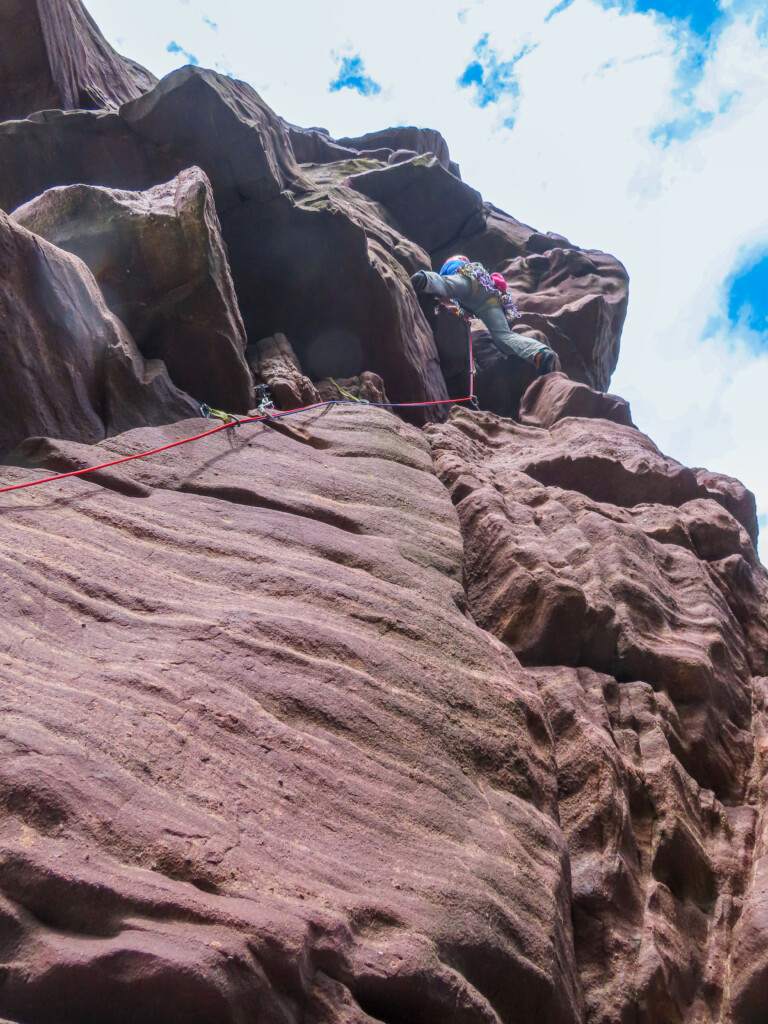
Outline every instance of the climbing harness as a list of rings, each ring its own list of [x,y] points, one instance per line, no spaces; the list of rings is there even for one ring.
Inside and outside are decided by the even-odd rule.
[[[171,449],[212,435],[222,431],[252,423],[277,420],[302,413],[336,405],[365,404],[372,408],[417,408],[441,405],[455,405],[467,403],[474,409],[480,408],[474,393],[475,368],[471,335],[468,330],[470,394],[464,398],[437,400],[422,402],[380,403],[366,402],[346,391],[347,397],[342,400],[332,399],[292,410],[276,411],[267,386],[262,384],[256,386],[256,395],[259,400],[258,415],[239,418],[220,410],[216,410],[205,404],[200,406],[201,415],[207,419],[221,419],[221,423],[209,430],[147,451],[126,456],[98,465],[4,487],[0,487],[0,494],[80,476],[109,468],[166,451]],[[334,381],[335,386],[344,394],[344,390]]]
[[[509,294],[500,292],[488,271],[481,263],[465,263],[456,269],[455,273],[472,279],[491,296],[497,296],[507,319],[510,323],[516,319],[521,318],[522,314]],[[469,323],[477,314],[464,309],[458,301],[454,299],[453,302],[456,308],[456,314]]]

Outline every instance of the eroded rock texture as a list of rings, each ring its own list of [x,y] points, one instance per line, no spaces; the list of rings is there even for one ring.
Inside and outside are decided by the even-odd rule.
[[[49,109],[88,109],[115,108],[152,87],[158,80],[139,64],[118,55],[105,40],[80,0],[3,0],[0,9],[0,121],[23,118],[34,112]]]
[[[755,500],[739,480],[671,460],[634,426],[627,402],[607,392],[627,303],[627,275],[617,259],[516,221],[463,182],[440,133],[406,126],[343,139],[283,122],[249,86],[200,68],[182,68],[157,84],[107,49],[78,0],[0,1],[0,28],[14,17],[23,32],[0,32],[3,99],[15,118],[52,103],[61,106],[0,124],[0,208],[0,263],[0,936],[0,1022],[42,1024],[763,1024],[768,1003],[768,576],[758,560]],[[486,332],[414,296],[409,275],[460,250],[505,274],[524,314],[516,328],[554,346],[566,371],[534,380],[531,369],[501,357]],[[269,398],[289,417],[213,428],[197,415],[200,400],[237,413]],[[96,466],[101,470],[21,490],[1,489]],[[480,409],[447,406],[474,391]],[[394,413],[364,403],[418,403]]]
[[[431,1020],[486,1022],[526,1018],[567,1022],[581,1017],[581,997],[573,958],[565,844],[555,821],[556,791],[549,734],[538,689],[510,652],[465,616],[460,527],[447,493],[433,474],[429,447],[420,432],[385,412],[356,407],[304,415],[305,444],[260,425],[221,435],[92,479],[64,482],[57,525],[38,518],[51,496],[42,489],[12,494],[3,504],[3,597],[11,626],[0,647],[4,714],[2,885],[5,929],[15,954],[0,990],[0,1011],[23,1019],[52,1019],[51,998],[60,985],[79,985],[79,1018],[153,1019],[169,1006],[184,1021]],[[143,449],[198,431],[195,421],[160,430],[138,430],[97,448],[99,459]],[[51,442],[24,446],[29,460],[61,469],[95,457],[92,448]]]
[[[309,379],[303,375],[294,351],[285,335],[279,333],[273,337],[263,339],[253,346],[248,355],[255,376],[269,388],[269,393],[279,409],[288,410],[303,408],[317,403],[321,400],[318,391]]]
[[[618,396],[601,393],[571,380],[563,373],[551,373],[539,378],[526,391],[519,410],[519,418],[522,423],[547,428],[551,427],[558,420],[570,417],[605,419],[629,426],[633,425],[628,402]]]
[[[664,456],[631,425],[627,409],[612,396],[590,395],[561,375],[552,375],[530,388],[522,404],[537,426],[519,424],[490,415],[456,411],[445,426],[427,428],[438,474],[450,490],[463,528],[468,609],[476,621],[513,648],[539,684],[553,736],[558,785],[559,820],[568,843],[571,866],[575,950],[589,1021],[753,1021],[766,984],[764,965],[754,950],[761,945],[759,865],[750,866],[761,804],[762,761],[754,759],[753,706],[761,697],[767,643],[768,577],[756,557],[749,533],[752,511],[744,507],[740,523],[727,509],[728,496]],[[735,991],[729,975],[733,950],[742,975]]]
[[[31,434],[46,434],[93,442],[139,423],[163,423],[194,414],[196,404],[172,385],[163,362],[154,359],[146,362],[122,323],[109,312],[93,276],[82,261],[16,225],[0,211],[0,454],[6,454],[13,446]]]
[[[193,166],[171,181],[139,194],[79,184],[51,189],[13,212],[13,221],[82,259],[91,269],[111,310],[123,321],[146,358],[163,360],[174,383],[201,402],[243,413],[254,406],[252,379],[244,356],[245,332],[233,286],[210,185],[203,171]]]

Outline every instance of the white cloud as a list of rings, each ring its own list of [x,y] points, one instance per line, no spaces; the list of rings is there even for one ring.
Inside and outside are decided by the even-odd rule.
[[[301,0],[254,6],[238,0],[136,0],[128,7],[105,0],[85,0],[102,30],[128,54],[162,75],[180,62],[165,50],[171,39],[209,65],[250,81],[279,113],[298,124],[326,126],[335,135],[356,135],[392,124],[419,124],[443,131],[466,179],[487,198],[529,224],[563,233],[578,244],[615,253],[627,265],[631,279],[630,311],[613,389],[631,399],[636,420],[666,452],[685,462],[740,476],[757,493],[760,512],[768,514],[768,469],[763,455],[761,397],[768,394],[768,354],[756,359],[733,326],[706,340],[705,327],[724,307],[723,284],[745,248],[768,240],[768,208],[764,200],[768,115],[768,41],[757,36],[761,4],[720,3],[732,20],[704,52],[700,78],[690,90],[691,107],[678,88],[689,35],[675,22],[580,0],[545,22],[556,0],[419,0],[392,0],[383,8],[342,0],[310,5]],[[510,60],[526,46],[536,47],[514,66],[520,92],[512,132],[500,127],[513,110],[511,97],[480,110],[456,83],[484,34],[501,62]],[[330,94],[327,87],[339,70],[332,53],[360,53],[367,75],[382,86],[381,94],[365,97],[348,89]],[[654,128],[688,116],[693,109],[713,116],[710,125],[665,147],[650,140]],[[216,33],[204,22],[207,16],[219,25]]]

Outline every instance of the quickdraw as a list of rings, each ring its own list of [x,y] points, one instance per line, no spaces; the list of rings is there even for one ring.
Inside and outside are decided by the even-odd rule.
[[[341,387],[335,379],[331,377],[330,380],[340,394],[347,399],[359,404],[371,404],[366,400],[355,395],[351,392]]]
[[[222,420],[226,424],[234,423],[239,426],[241,422],[235,415],[219,410],[215,409],[204,403],[200,405],[201,415],[205,418],[209,419],[213,418]]]
[[[257,400],[257,408],[260,414],[269,418],[276,410],[267,384],[262,383],[255,386],[255,392]]]
[[[349,405],[351,399],[360,404],[365,404],[373,408],[413,408],[470,403],[472,408],[480,408],[474,393],[474,379],[476,372],[473,355],[471,335],[468,330],[470,394],[464,398],[454,399],[444,399],[416,402],[382,403],[367,402],[348,393],[349,397],[342,400],[323,401],[294,410],[276,411],[267,386],[263,384],[256,386],[256,393],[259,400],[258,415],[240,418],[220,410],[214,409],[205,403],[200,405],[201,415],[207,419],[218,419],[222,421],[219,425],[201,433],[174,441],[150,450],[122,457],[97,465],[11,485],[0,487],[0,494],[60,481],[73,477],[79,477],[163,452],[207,437],[232,427],[267,421],[275,421],[301,413],[337,405]]]

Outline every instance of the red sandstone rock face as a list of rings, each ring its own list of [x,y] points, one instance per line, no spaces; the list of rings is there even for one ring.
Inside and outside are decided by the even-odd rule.
[[[407,276],[428,261],[418,247],[377,217],[374,204],[357,201],[346,189],[316,189],[296,164],[284,125],[250,87],[210,72],[188,67],[167,77],[152,93],[122,108],[121,114],[136,132],[153,145],[165,140],[180,162],[197,162],[211,178],[246,329],[252,342],[277,333],[285,334],[313,379],[354,376],[368,369],[391,381],[391,399],[404,402],[435,401],[447,397],[431,332],[421,314]]]
[[[684,772],[674,752],[680,723],[667,699],[643,682],[621,684],[587,670],[549,669],[535,672],[555,736],[555,754],[558,766],[560,820],[568,842],[572,874],[574,941],[587,1006],[586,1021],[720,1021],[728,1018],[727,960],[747,881],[755,818],[753,807],[722,804]]]
[[[335,140],[337,144],[361,152],[385,151],[391,154],[396,152],[409,151],[417,155],[433,154],[443,166],[459,177],[457,165],[451,161],[447,142],[438,131],[410,126],[400,126],[370,133],[354,138],[344,138]]]
[[[407,236],[429,251],[446,244],[466,231],[468,225],[480,228],[482,224],[482,196],[452,174],[431,153],[399,163],[355,175],[350,178],[350,185],[388,208]]]
[[[558,420],[571,417],[606,419],[628,426],[633,426],[628,402],[618,396],[600,393],[569,379],[564,373],[551,373],[539,378],[526,391],[520,407],[519,418],[521,422],[529,425],[549,428]]]
[[[30,121],[0,128],[0,166],[9,166],[9,183],[0,186],[0,202],[9,208],[44,188],[74,181],[99,182],[115,187],[144,188],[192,164],[198,164],[211,180],[239,302],[250,343],[279,332],[286,335],[313,379],[348,377],[372,370],[384,379],[393,402],[438,401],[447,396],[432,335],[410,285],[409,275],[428,262],[428,256],[381,217],[375,203],[347,189],[315,188],[297,167],[283,124],[250,87],[211,72],[188,67],[170,75],[154,91],[121,109],[121,116],[85,114],[67,115],[38,123]],[[49,155],[39,163],[33,158],[40,148]],[[35,170],[31,182],[24,169],[29,162]],[[68,149],[65,139],[74,137],[80,145]],[[421,418],[440,415],[429,408]]]
[[[291,150],[288,135],[281,121],[249,85],[191,65],[170,73],[149,93],[124,105],[120,112],[121,118],[142,138],[153,144],[168,147],[184,167],[193,161],[205,170],[212,183],[220,213],[242,199],[270,200],[286,189],[302,190],[307,187]]]
[[[151,91],[121,107],[120,114],[46,113],[0,126],[0,206],[9,211],[52,187],[75,183],[143,191],[197,164],[211,181],[249,342],[284,332],[315,382],[328,376],[351,377],[370,370],[381,376],[393,402],[439,401],[453,394],[453,364],[466,358],[465,337],[435,337],[409,285],[409,275],[450,253],[444,246],[463,248],[495,270],[505,270],[525,312],[519,330],[536,333],[556,348],[570,377],[606,389],[618,354],[618,340],[626,308],[626,273],[614,258],[577,249],[559,235],[543,235],[490,206],[460,179],[439,133],[403,128],[335,145],[322,132],[304,133],[280,120],[249,86],[192,66],[172,73]],[[487,350],[477,388],[487,407],[513,416],[530,377],[524,365],[500,363],[495,348]],[[442,415],[430,408],[410,414],[419,423]],[[300,168],[296,158],[314,161]],[[380,149],[353,149],[376,144]]]
[[[753,724],[756,746],[754,785],[756,789],[755,795],[760,811],[755,832],[751,883],[745,895],[742,913],[736,926],[730,977],[730,989],[734,1020],[755,1024],[765,1017],[765,1009],[768,1004],[768,884],[768,817],[765,810],[768,805],[768,764],[766,757],[768,742],[768,679],[761,677],[754,680],[754,713]]]
[[[313,192],[300,204],[281,197],[265,209],[260,203],[244,203],[223,215],[222,225],[229,252],[235,285],[249,337],[259,339],[267,334],[284,333],[298,355],[302,368],[314,382],[329,377],[350,377],[368,369],[383,377],[392,401],[412,402],[435,401],[448,397],[433,338],[400,259],[381,243],[379,233],[368,233],[355,214],[351,216],[344,192],[332,189],[325,193]],[[254,238],[281,238],[280,247],[254,246]],[[421,422],[439,414],[423,409]]]
[[[0,5],[0,121],[23,118],[36,111],[51,108],[67,110],[74,109],[115,108],[152,87],[158,80],[138,64],[119,55],[108,44],[79,0],[1,0]]]
[[[254,375],[269,388],[269,392],[277,408],[281,410],[300,409],[317,403],[321,400],[317,390],[309,379],[303,375],[293,350],[285,335],[278,334],[274,337],[262,339],[249,353]]]
[[[0,123],[0,207],[8,213],[51,187],[73,184],[89,184],[121,189],[144,190],[171,178],[181,169],[169,156],[146,143],[114,112],[49,110],[34,114],[24,120]]]
[[[664,457],[637,431],[599,417],[617,412],[609,396],[581,396],[578,386],[555,374],[532,386],[522,404],[550,429],[521,426],[487,415],[455,412],[446,426],[427,428],[438,473],[450,490],[463,527],[468,608],[478,622],[513,647],[538,681],[554,736],[560,822],[568,842],[573,881],[574,943],[589,1021],[757,1021],[765,988],[759,864],[749,873],[761,798],[752,788],[755,769],[751,701],[761,701],[760,680],[767,652],[768,581],[746,529],[723,507],[728,499]],[[570,401],[599,418],[560,418]],[[735,949],[738,982],[728,990],[729,961]],[[642,501],[634,488],[641,479],[652,501]]]
[[[476,214],[470,218],[461,234],[448,244],[438,247],[432,254],[437,267],[454,252],[461,251],[504,275],[523,315],[517,328],[540,332],[542,338],[556,350],[568,376],[598,390],[607,389],[618,358],[619,342],[628,302],[628,278],[624,266],[613,257],[593,250],[582,250],[560,235],[538,232],[485,202],[481,210],[481,225],[478,230]],[[516,415],[518,395],[510,408],[492,404],[495,412]]]
[[[194,413],[196,404],[173,386],[161,361],[145,361],[123,324],[109,313],[90,270],[80,260],[14,224],[0,211],[0,453],[4,454],[31,433],[94,442],[139,423],[163,423]]]
[[[541,233],[483,202],[460,177],[436,131],[401,127],[352,140],[287,125],[246,84],[184,68],[119,112],[47,112],[0,125],[0,206],[10,210],[54,185],[69,199],[100,197],[97,221],[47,197],[16,215],[83,255],[140,342],[146,343],[138,302],[173,320],[180,289],[196,300],[195,326],[182,332],[195,364],[163,348],[174,378],[224,387],[219,404],[251,402],[238,306],[242,309],[249,361],[284,409],[342,393],[368,401],[437,401],[417,422],[445,419],[444,399],[469,394],[469,348],[466,327],[418,302],[408,281],[458,248],[506,273],[524,311],[519,329],[550,341],[567,371],[536,379],[473,330],[476,392],[483,410],[421,429],[354,402],[227,430],[206,439],[81,477],[0,495],[0,1024],[762,1024],[768,999],[768,576],[756,557],[755,499],[740,482],[669,459],[633,426],[628,405],[605,390],[617,356],[627,294],[626,272],[615,259]],[[209,427],[159,362],[145,360],[80,260],[0,216],[0,485],[70,472],[181,440]],[[85,48],[95,46],[80,5],[49,2],[79,83],[96,81],[70,41],[82,28]],[[138,286],[111,292],[83,241],[99,227],[110,266],[137,272]],[[13,53],[17,92],[28,90],[19,68],[35,69],[40,52]]]
[[[358,151],[338,144],[332,139],[326,129],[316,128],[304,128],[292,124],[281,118],[290,138],[291,146],[298,162],[302,164],[321,164],[355,158],[359,155]]]
[[[251,375],[244,357],[245,335],[208,178],[194,166],[170,182],[141,193],[119,191],[85,185],[54,188],[16,210],[11,220],[81,258],[91,269],[111,310],[123,321],[146,358],[163,359],[175,384],[201,402],[243,413],[255,405]]]
[[[17,963],[0,992],[0,1011],[20,1020],[75,1020],[46,1014],[62,985],[78,984],[77,1012],[98,1016],[116,991],[122,995],[117,1021],[164,1015],[171,1000],[187,1020],[332,1022],[385,1020],[624,1022],[758,1021],[764,984],[759,873],[750,873],[762,791],[753,787],[752,674],[764,670],[768,581],[744,528],[710,497],[622,506],[539,481],[518,467],[520,441],[548,456],[555,429],[577,424],[608,457],[650,459],[644,435],[604,419],[555,419],[549,431],[463,411],[423,434],[386,413],[357,406],[296,416],[288,433],[257,425],[57,486],[58,515],[38,528],[43,489],[3,498],[4,604],[11,629],[0,650],[8,731],[0,792],[5,807],[0,878]],[[194,422],[132,432],[96,447],[42,440],[24,443],[15,460],[50,473],[129,454],[197,431]],[[550,632],[525,651],[526,671],[483,619],[484,608],[514,615]],[[540,414],[562,407],[562,377],[537,388]],[[753,601],[741,604],[725,567],[738,558]],[[603,630],[590,633],[580,606],[604,615]],[[662,456],[650,467],[676,495]],[[30,468],[5,471],[8,479],[29,479]],[[517,550],[503,538],[514,520]],[[472,464],[454,475],[471,446]]]
[[[555,819],[556,787],[551,741],[537,687],[509,651],[465,616],[460,526],[421,433],[385,412],[353,407],[298,418],[310,441],[301,443],[258,425],[55,489],[62,516],[39,523],[51,492],[16,493],[3,500],[3,599],[11,626],[0,647],[6,729],[2,765],[2,883],[6,929],[16,952],[0,992],[0,1012],[34,1020],[75,1020],[108,1012],[115,1021],[164,1018],[170,1007],[184,1021],[515,1020],[575,1021],[583,1015],[573,956],[565,845]],[[154,446],[199,430],[199,421],[135,432],[93,450],[61,442],[24,446],[29,459],[56,468]],[[65,986],[77,986],[77,1004],[63,1008],[55,996]],[[6,470],[6,476],[27,480],[30,470]]]
[[[628,281],[626,271],[617,260],[602,253],[560,247],[518,258],[503,265],[501,269],[523,315],[521,322],[543,333],[552,347],[556,349],[566,374],[599,390],[607,387],[618,358],[619,339],[626,314]]]
[[[326,401],[337,401],[345,396],[344,392],[362,401],[380,405],[389,405],[389,400],[384,389],[382,380],[378,375],[368,372],[364,372],[360,376],[351,378],[343,378],[338,381],[331,380],[319,382],[318,387],[320,398]]]

